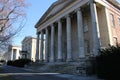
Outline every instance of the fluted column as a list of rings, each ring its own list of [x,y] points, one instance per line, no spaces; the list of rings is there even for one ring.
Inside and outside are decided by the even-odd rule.
[[[46,28],[45,32],[46,36],[45,43],[45,62],[48,62],[48,29]]]
[[[81,10],[79,9],[81,8],[77,9],[77,21],[78,35],[78,45],[79,53],[79,57],[80,59],[85,57],[84,48],[84,40],[83,27],[82,14]]]
[[[39,48],[40,42],[39,44],[40,39],[39,34],[40,36],[39,32],[37,35],[36,48],[36,61],[38,61],[40,59],[39,54]]]
[[[55,32],[53,24],[51,26],[51,51],[50,58],[50,62],[54,62],[54,34]]]
[[[43,31],[41,31],[41,37],[40,42],[41,40],[40,47],[40,61],[43,61],[43,51],[44,48],[43,44],[44,46],[43,42],[44,38],[43,40]]]
[[[67,25],[67,61],[71,61],[72,59],[72,48],[71,44],[72,46],[71,41],[71,20],[69,15],[68,14],[66,18],[67,22],[66,20],[67,24],[66,27]]]
[[[100,37],[99,33],[99,29],[98,20],[97,14],[96,5],[93,0],[91,0],[90,7],[91,16],[92,20],[92,25],[93,39],[93,54],[96,55],[97,55],[100,48],[99,35]]]
[[[58,61],[62,61],[62,25],[61,20],[58,20]]]

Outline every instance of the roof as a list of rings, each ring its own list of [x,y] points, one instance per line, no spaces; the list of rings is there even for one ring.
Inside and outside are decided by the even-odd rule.
[[[53,16],[66,7],[66,6],[69,6],[71,3],[75,2],[76,0],[58,0],[52,4],[45,13],[39,20],[35,26],[35,28],[36,28],[41,25],[41,24],[44,23],[47,19],[51,18]],[[116,0],[105,0],[108,1],[111,4],[113,5],[120,10],[120,3],[117,2]],[[60,5],[62,5],[61,7]],[[57,8],[58,10],[56,10]],[[60,7],[58,8],[58,7]],[[54,12],[53,12],[54,11]],[[52,12],[53,12],[53,13]]]
[[[58,11],[60,11],[65,8],[66,6],[68,6],[70,3],[75,2],[76,0],[58,0],[52,4],[45,13],[39,20],[35,26],[36,29],[41,24],[48,18],[56,14],[56,13],[58,13]],[[55,12],[52,13],[52,10],[54,10]],[[55,11],[56,7],[58,10]],[[50,16],[49,13],[51,13]],[[62,5],[62,6],[61,5]],[[60,6],[60,7],[59,6]],[[59,8],[58,8],[59,7]]]
[[[107,0],[109,3],[113,5],[120,10],[120,3],[115,0]]]
[[[23,42],[30,39],[36,39],[36,37],[28,36],[27,36],[21,41]]]

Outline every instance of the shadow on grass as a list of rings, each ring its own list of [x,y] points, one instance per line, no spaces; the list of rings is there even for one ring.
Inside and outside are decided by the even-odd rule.
[[[18,80],[12,77],[13,76],[4,75],[0,75],[0,80]]]

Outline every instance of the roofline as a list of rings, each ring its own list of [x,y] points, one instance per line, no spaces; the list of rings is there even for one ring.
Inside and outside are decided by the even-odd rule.
[[[16,45],[10,45],[10,47],[20,47],[22,46]]]
[[[114,0],[105,0],[107,1],[111,4],[115,6],[116,8],[120,10],[120,3],[118,1]]]
[[[38,39],[35,37],[31,36],[27,36],[20,42],[23,43],[27,37],[28,40],[28,38],[33,39]]]
[[[38,21],[35,26],[35,28],[39,27],[41,23],[41,20],[45,18],[45,17],[49,12],[49,11],[55,7],[55,6],[64,2],[64,0],[57,0],[57,1],[53,3],[43,15]],[[105,0],[114,6],[118,9],[120,10],[120,3],[115,0]]]
[[[38,21],[36,25],[35,26],[36,29],[38,27],[41,20],[46,16],[48,12],[52,10],[56,5],[60,4],[65,0],[58,0],[54,2],[47,10],[43,15]]]

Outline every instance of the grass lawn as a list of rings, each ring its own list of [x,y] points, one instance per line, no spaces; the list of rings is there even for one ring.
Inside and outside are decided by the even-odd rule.
[[[3,71],[1,67],[0,65],[0,72],[4,72]]]
[[[0,74],[0,80],[18,80],[14,78],[13,77],[8,75],[4,75]],[[2,68],[0,66],[0,72],[3,72]]]
[[[18,80],[12,77],[13,76],[4,75],[0,75],[0,80]]]

